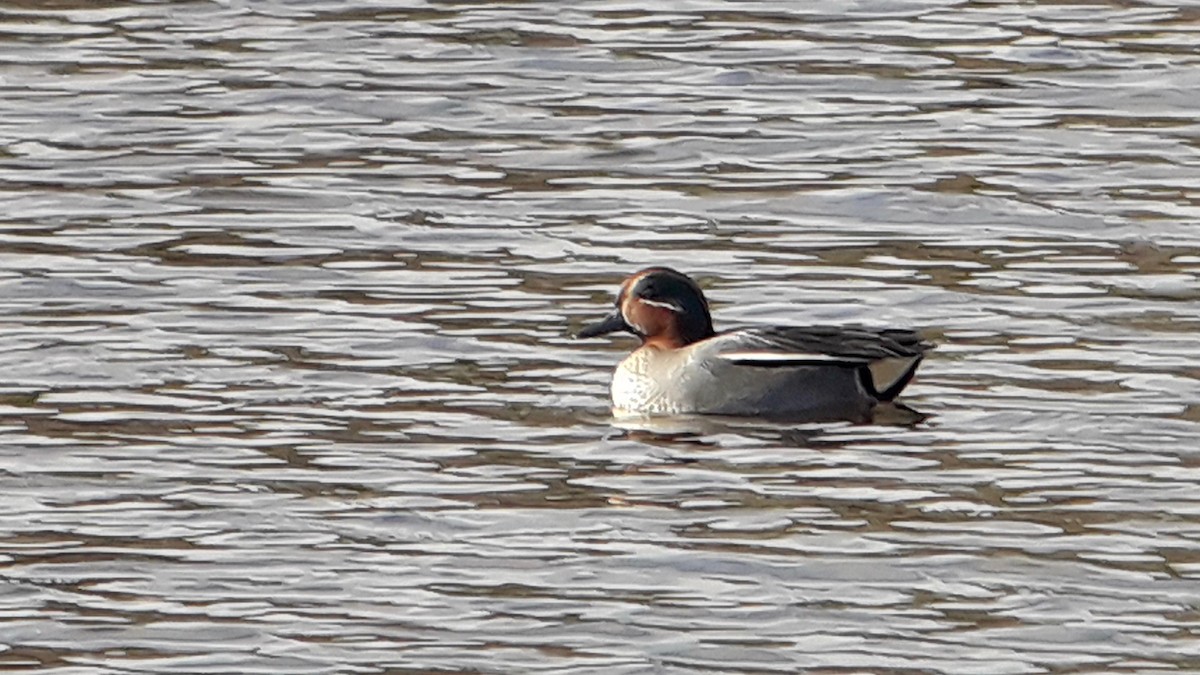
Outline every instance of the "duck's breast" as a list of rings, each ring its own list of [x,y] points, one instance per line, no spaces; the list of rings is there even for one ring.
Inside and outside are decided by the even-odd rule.
[[[621,414],[665,415],[695,412],[678,385],[686,378],[681,373],[681,365],[687,360],[681,350],[667,350],[650,347],[643,347],[635,351],[619,364],[614,374],[611,386],[611,393],[614,412]]]

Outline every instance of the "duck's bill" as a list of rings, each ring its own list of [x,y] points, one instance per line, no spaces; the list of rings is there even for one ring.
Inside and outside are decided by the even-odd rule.
[[[575,336],[581,339],[595,337],[619,331],[625,331],[629,328],[619,310],[616,310],[597,323],[582,328]]]

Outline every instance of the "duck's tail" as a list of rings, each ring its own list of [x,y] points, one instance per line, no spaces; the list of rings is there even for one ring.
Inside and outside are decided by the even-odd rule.
[[[910,358],[890,358],[877,360],[858,369],[858,373],[862,386],[867,393],[878,401],[885,402],[894,400],[912,380],[915,375],[916,371],[923,359],[923,355],[918,355]]]

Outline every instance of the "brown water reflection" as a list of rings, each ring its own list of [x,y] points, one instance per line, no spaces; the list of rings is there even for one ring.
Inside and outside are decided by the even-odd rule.
[[[70,672],[768,672],[993,673],[1186,672],[1200,668],[1200,514],[1197,203],[1195,14],[1189,8],[1147,5],[911,3],[695,3],[662,9],[616,4],[354,5],[330,1],[299,3],[9,3],[0,9],[0,302],[0,665],[11,670]],[[928,328],[940,343],[906,400],[929,418],[897,424],[787,424],[695,419],[625,429],[606,415],[606,376],[628,345],[573,343],[566,335],[604,303],[624,273],[654,263],[693,273],[713,300],[718,325],[863,322]]]

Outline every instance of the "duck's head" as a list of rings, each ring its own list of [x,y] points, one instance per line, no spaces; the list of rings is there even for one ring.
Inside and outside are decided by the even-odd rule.
[[[628,277],[621,286],[613,312],[597,323],[585,327],[576,336],[580,338],[588,338],[619,331],[629,332],[639,337],[643,343],[672,348],[678,348],[713,336],[714,332],[707,302],[699,286],[689,277],[672,269],[661,267],[650,267]]]

